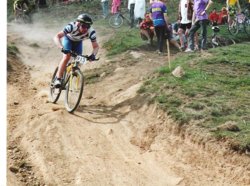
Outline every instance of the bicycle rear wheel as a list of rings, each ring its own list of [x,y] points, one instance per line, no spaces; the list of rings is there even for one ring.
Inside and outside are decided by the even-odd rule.
[[[250,19],[246,18],[246,20],[244,22],[244,30],[247,35],[250,36]]]
[[[66,86],[65,99],[65,106],[68,112],[72,113],[73,112],[76,110],[79,104],[82,97],[83,90],[84,86],[84,77],[80,69],[76,69],[70,76],[68,82]]]
[[[55,88],[54,83],[54,82],[56,79],[56,74],[58,70],[58,67],[57,67],[54,72],[52,78],[50,86],[50,100],[52,103],[56,103],[58,100],[60,96],[61,92],[62,89],[60,88]]]
[[[109,25],[114,28],[118,28],[122,26],[123,22],[123,18],[119,15],[121,14],[116,14],[112,15],[109,19]]]
[[[231,35],[236,36],[238,34],[239,30],[239,24],[237,20],[237,18],[234,18],[233,22],[232,23],[230,27],[228,24],[228,30]]]

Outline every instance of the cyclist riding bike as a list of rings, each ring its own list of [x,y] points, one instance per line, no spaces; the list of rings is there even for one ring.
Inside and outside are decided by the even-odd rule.
[[[18,16],[24,12],[24,10],[27,14],[28,13],[29,7],[29,1],[27,0],[16,0],[15,2],[14,0],[13,7],[15,19],[17,21]]]
[[[65,26],[63,30],[57,33],[54,39],[55,44],[60,48],[63,53],[63,56],[60,62],[58,67],[58,71],[56,75],[57,79],[56,79],[54,84],[56,88],[60,88],[61,84],[61,80],[62,76],[67,64],[69,61],[71,57],[69,51],[73,51],[79,54],[82,54],[83,47],[82,42],[85,39],[90,39],[92,44],[92,49],[93,47],[92,53],[90,56],[90,61],[94,61],[99,49],[99,46],[97,42],[96,36],[96,32],[92,27],[91,25],[93,24],[92,19],[86,14],[82,14],[77,17],[76,21],[70,23],[66,26]]]

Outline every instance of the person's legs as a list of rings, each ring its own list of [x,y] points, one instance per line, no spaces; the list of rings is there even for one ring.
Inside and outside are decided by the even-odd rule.
[[[201,41],[201,49],[204,50],[206,49],[207,33],[207,29],[208,21],[206,20],[200,20],[202,21],[198,21],[200,22],[201,30],[201,38],[202,36]]]
[[[63,58],[61,60],[59,64],[58,69],[56,76],[59,79],[61,79],[63,75],[63,73],[68,62],[70,58],[70,54],[63,54]],[[64,49],[67,50],[72,50],[72,41],[67,38],[68,37],[63,37],[62,44]]]
[[[181,47],[184,48],[185,47],[184,36],[183,38],[184,30],[181,28],[179,28],[178,31],[179,38]]]
[[[191,28],[188,35],[188,49],[194,50],[194,36],[197,31],[200,27],[199,21],[197,21]]]
[[[105,18],[108,16],[109,12],[109,1],[105,1],[104,4],[104,14]]]
[[[166,27],[164,26],[160,26],[162,27],[158,27],[160,28],[159,41],[159,52],[162,53],[163,52],[163,48],[166,38],[165,40]]]
[[[143,38],[147,37],[145,38],[149,41],[150,40],[150,36],[147,30],[141,29],[140,31],[143,36],[146,36]]]
[[[157,41],[157,48],[159,52],[160,50],[160,27],[157,27],[156,25],[155,30]]]
[[[134,20],[135,22],[134,17],[134,12],[135,4],[130,4],[130,22],[131,20],[130,27],[133,28],[134,26]]]

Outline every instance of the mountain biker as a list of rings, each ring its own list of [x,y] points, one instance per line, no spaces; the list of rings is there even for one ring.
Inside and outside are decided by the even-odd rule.
[[[15,20],[17,20],[17,17],[21,14],[22,14],[24,10],[27,12],[28,12],[29,8],[29,1],[27,0],[15,0],[13,4],[13,8],[14,12]]]
[[[54,83],[56,88],[59,88],[61,85],[61,80],[62,76],[67,64],[69,61],[71,57],[69,51],[71,50],[79,54],[82,54],[82,41],[85,39],[90,39],[92,44],[92,49],[93,47],[92,53],[89,57],[90,62],[91,61],[95,61],[95,57],[98,52],[99,48],[96,37],[96,32],[91,25],[93,24],[92,20],[89,15],[85,14],[81,14],[77,17],[76,21],[72,22],[65,26],[63,30],[59,32],[55,35],[54,40],[55,43],[61,50],[64,53],[59,65],[59,68],[56,75],[57,78]]]

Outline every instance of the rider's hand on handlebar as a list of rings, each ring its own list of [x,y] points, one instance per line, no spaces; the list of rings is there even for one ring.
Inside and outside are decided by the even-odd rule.
[[[93,61],[97,60],[96,59],[94,54],[91,54],[88,58],[88,60]]]

